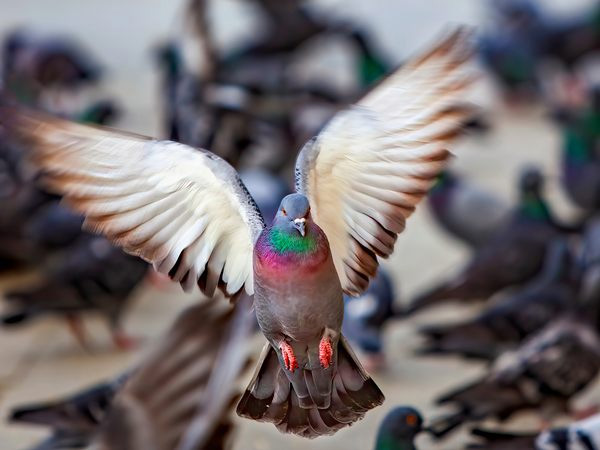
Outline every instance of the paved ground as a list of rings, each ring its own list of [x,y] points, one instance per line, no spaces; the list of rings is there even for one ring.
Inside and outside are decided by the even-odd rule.
[[[108,68],[105,90],[123,101],[125,114],[120,126],[138,132],[157,134],[159,122],[157,84],[150,56],[151,45],[179,29],[182,1],[143,0],[90,2],[75,0],[54,0],[51,7],[45,0],[26,0],[19,2],[0,0],[0,34],[20,24],[52,31],[60,30],[80,37]],[[364,421],[332,437],[309,442],[281,435],[270,426],[240,421],[235,449],[297,449],[367,449],[371,447],[378,423],[387,410],[398,404],[412,404],[422,408],[426,415],[433,411],[431,399],[447,388],[472,378],[482,371],[482,366],[453,359],[415,358],[410,353],[419,343],[414,331],[419,324],[436,320],[450,320],[471,314],[474,309],[451,307],[389,326],[385,337],[389,353],[389,368],[374,376],[386,394],[387,400],[384,406],[370,413]],[[138,353],[125,354],[112,351],[104,326],[95,318],[89,318],[89,327],[94,336],[95,350],[89,355],[76,346],[59,320],[48,319],[14,331],[0,330],[0,418],[15,404],[64,394],[117,373],[139,357]],[[556,170],[558,135],[545,119],[543,111],[535,109],[508,112],[497,104],[492,90],[483,87],[478,97],[493,108],[493,132],[486,137],[466,139],[457,148],[456,166],[471,178],[511,199],[516,171],[524,163],[540,164],[549,177],[549,190],[559,212],[566,217],[571,211],[557,185]],[[426,0],[419,2],[340,0],[324,0],[317,3],[326,10],[362,20],[373,27],[385,51],[396,61],[431,38],[448,22],[479,23],[482,3],[476,0]],[[394,275],[401,303],[436,278],[446,276],[459,267],[467,255],[465,248],[443,235],[431,221],[426,208],[421,208],[410,221],[407,230],[399,239],[396,252],[386,265]],[[169,324],[171,319],[190,299],[175,289],[166,293],[144,286],[137,291],[126,324],[127,329],[148,344]],[[0,424],[0,449],[12,450],[24,448],[44,435],[44,431]],[[220,23],[226,21],[220,41],[226,44],[243,31],[244,16],[232,0],[219,0]],[[420,442],[425,449],[457,449],[465,436],[458,435],[451,441],[436,445],[423,438]],[[527,415],[513,420],[512,426],[536,425],[536,421]],[[20,281],[10,277],[0,281],[0,290]],[[558,9],[580,1],[563,0],[551,2]],[[579,402],[587,404],[590,395],[585,393]]]

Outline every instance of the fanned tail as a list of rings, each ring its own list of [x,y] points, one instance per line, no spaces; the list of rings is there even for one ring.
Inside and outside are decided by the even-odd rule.
[[[257,371],[237,406],[237,414],[253,420],[271,422],[281,431],[311,438],[331,434],[363,418],[367,411],[381,404],[384,400],[383,394],[375,383],[362,367],[343,336],[338,343],[338,355],[337,368],[332,380],[330,375],[327,383],[311,369],[296,369],[292,383],[287,377],[278,360],[277,354],[270,344],[266,344],[257,367]]]

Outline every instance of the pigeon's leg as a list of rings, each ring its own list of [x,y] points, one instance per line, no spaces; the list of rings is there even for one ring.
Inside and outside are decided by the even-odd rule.
[[[91,350],[90,349],[88,342],[86,333],[81,317],[73,314],[66,314],[66,320],[69,330],[81,347],[87,351]]]
[[[279,343],[279,348],[282,354],[284,362],[285,368],[293,373],[295,369],[299,367],[296,357],[294,353],[293,349],[289,343],[282,339]]]
[[[572,417],[577,421],[585,419],[589,417],[598,413],[600,409],[599,405],[591,405],[587,407],[582,409],[577,409],[571,412]]]
[[[111,332],[111,337],[114,344],[117,349],[124,351],[128,351],[134,349],[138,346],[138,342],[135,338],[130,336],[121,330],[119,329],[112,329]]]
[[[320,341],[319,346],[319,359],[320,363],[323,368],[329,368],[333,361],[333,349],[331,337],[332,332],[328,329],[326,329]]]

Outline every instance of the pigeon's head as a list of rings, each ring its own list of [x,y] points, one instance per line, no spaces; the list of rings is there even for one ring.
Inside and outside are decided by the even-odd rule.
[[[379,434],[379,439],[390,439],[394,441],[411,440],[419,433],[423,430],[423,419],[419,412],[414,408],[407,406],[399,406],[388,413],[384,419],[380,427]]]
[[[274,224],[279,227],[287,228],[288,230],[296,232],[303,236],[305,235],[306,228],[306,222],[310,217],[310,206],[308,200],[304,195],[295,193],[288,195],[282,199],[277,213],[274,220]]]
[[[539,168],[534,166],[527,166],[521,172],[519,181],[520,189],[523,194],[535,194],[541,192],[543,188],[544,182],[544,178]]]

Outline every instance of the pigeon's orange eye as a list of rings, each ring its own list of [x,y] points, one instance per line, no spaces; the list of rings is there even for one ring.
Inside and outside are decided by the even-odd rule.
[[[286,212],[285,208],[281,208],[283,209],[281,210],[283,215],[286,216],[287,216],[287,212]]]
[[[417,421],[417,417],[413,414],[410,414],[406,416],[406,423],[411,426],[412,426],[416,425]]]

